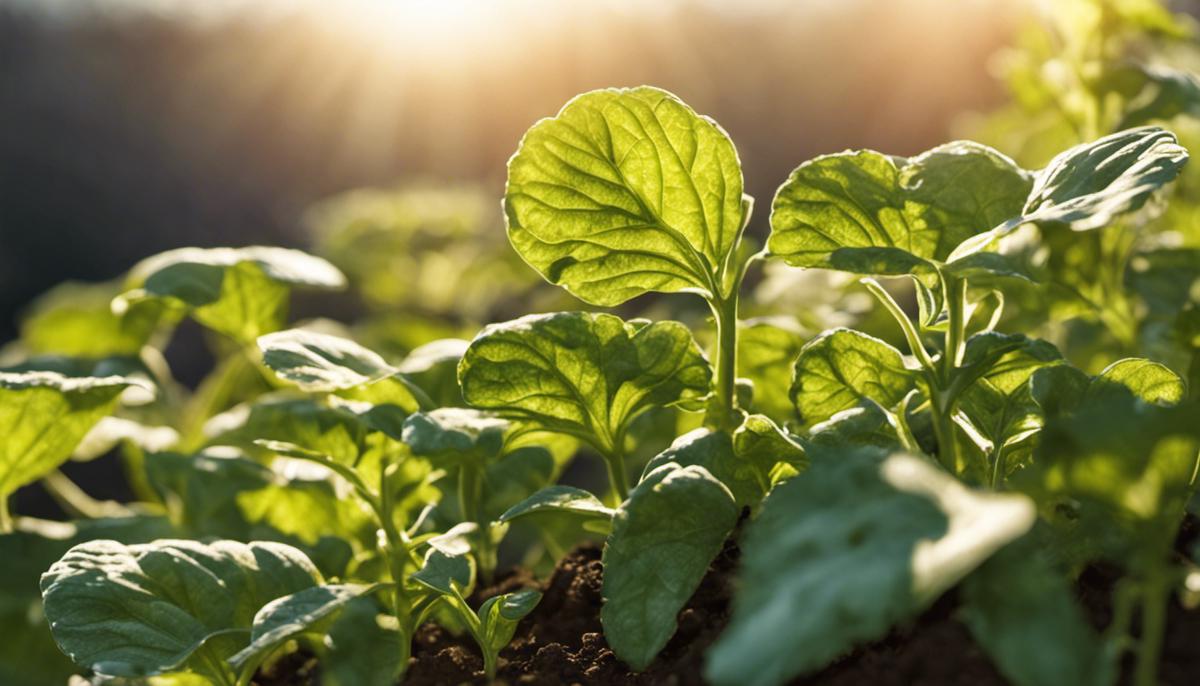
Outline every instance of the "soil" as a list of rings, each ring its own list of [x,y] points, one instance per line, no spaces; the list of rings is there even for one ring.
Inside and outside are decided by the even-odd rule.
[[[646,671],[631,673],[606,646],[600,622],[602,571],[600,548],[593,546],[579,547],[562,560],[544,585],[522,570],[502,575],[494,586],[477,592],[471,602],[524,587],[540,587],[545,594],[535,611],[522,621],[510,646],[501,655],[497,681],[514,686],[605,685],[609,684],[688,686],[702,684],[703,655],[728,622],[738,548],[729,542],[713,563],[689,604],[680,612],[678,632]],[[913,622],[898,628],[880,641],[858,648],[818,674],[793,681],[793,686],[1008,686],[957,616],[958,598],[951,591]],[[459,684],[485,684],[481,660],[469,637],[454,635],[429,623],[418,632],[404,686],[449,686]],[[1173,601],[1160,675],[1162,686],[1195,685],[1200,679],[1200,652],[1194,648],[1200,633],[1200,612],[1189,612]],[[1077,590],[1086,612],[1096,627],[1104,627],[1111,617],[1110,596],[1119,574],[1114,568],[1094,566],[1080,577]],[[310,657],[298,656],[274,669],[281,674],[292,668],[292,680],[255,679],[260,686],[307,685],[314,666]],[[1181,534],[1179,549],[1186,550],[1200,534],[1200,526],[1192,519]]]

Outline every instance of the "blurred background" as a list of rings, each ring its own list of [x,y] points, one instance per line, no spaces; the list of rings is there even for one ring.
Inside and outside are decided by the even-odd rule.
[[[811,156],[856,146],[909,155],[946,139],[964,112],[987,110],[1006,97],[990,66],[1030,8],[1021,0],[768,0],[710,1],[400,0],[0,0],[0,342],[16,336],[18,315],[33,298],[61,281],[116,278],[142,257],[176,246],[272,244],[312,248],[312,204],[350,188],[408,185],[466,190],[439,202],[475,214],[502,238],[499,204],[507,159],[530,124],[554,113],[574,94],[599,87],[650,84],[669,89],[728,129],[742,156],[748,191],[760,201],[750,234],[763,236],[770,197],[792,168]]]

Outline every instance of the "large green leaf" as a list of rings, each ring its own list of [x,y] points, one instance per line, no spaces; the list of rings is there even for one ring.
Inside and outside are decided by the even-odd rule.
[[[459,377],[466,402],[476,407],[488,409],[588,441],[607,455],[622,448],[625,435],[631,421],[650,408],[703,397],[710,391],[711,368],[687,328],[678,322],[625,321],[608,314],[576,313],[530,315],[513,321],[489,326],[471,343],[459,367]]]
[[[549,280],[591,304],[612,306],[647,292],[697,291],[713,296],[724,295],[724,276],[745,223],[749,201],[744,200],[741,166],[731,140],[715,122],[696,113],[670,93],[650,87],[593,91],[572,99],[554,118],[541,120],[528,131],[508,165],[508,180],[504,204],[510,241],[523,258]]]
[[[962,585],[963,617],[979,645],[987,652],[1001,672],[1016,686],[1059,686],[1065,684],[1081,686],[1104,686],[1113,683],[1116,671],[1112,654],[1087,622],[1074,598],[1064,573],[1051,563],[1044,549],[1033,541],[1031,534],[1004,548],[965,579]]]
[[[0,372],[0,461],[0,499],[6,498],[18,488],[44,476],[65,462],[90,429],[103,417],[113,410],[122,391],[139,383],[124,377],[69,377],[53,372]]]
[[[1109,225],[1119,216],[1140,209],[1158,189],[1176,178],[1188,158],[1188,154],[1172,133],[1157,127],[1142,127],[1122,131],[1070,149],[1057,156],[1038,175],[1018,222],[1065,226],[1077,231],[1093,230]]]
[[[973,492],[926,460],[904,454],[867,450],[816,459],[806,472],[774,488],[759,517],[750,524],[743,542],[743,568],[730,626],[708,655],[707,676],[717,685],[770,686],[821,667],[856,644],[882,637],[895,622],[915,615],[990,556],[997,549],[1026,532],[1036,520],[1033,505],[1026,497]]]
[[[55,644],[43,612],[38,580],[41,574],[75,545],[94,539],[118,539],[126,543],[140,543],[176,535],[166,518],[157,515],[87,520],[71,523],[40,520],[24,517],[18,519],[12,532],[0,535],[0,559],[4,560],[5,572],[0,578],[0,631],[6,638],[0,645],[0,682],[8,686],[41,686],[66,683],[70,675],[78,670]]]
[[[46,572],[41,581],[45,610],[56,642],[78,664],[105,675],[135,677],[186,668],[227,683],[222,662],[247,644],[255,613],[270,601],[319,584],[321,576],[300,551],[282,544],[260,542],[248,544],[222,541],[207,545],[191,541],[165,540],[147,544],[125,546],[114,541],[95,541],[76,546]]]
[[[345,286],[345,276],[325,260],[295,250],[273,247],[254,246],[241,248],[181,248],[156,255],[141,262],[131,270],[127,283],[128,290],[114,302],[114,311],[119,313],[145,299],[162,299],[185,307],[197,321],[244,344],[251,344],[258,336],[282,328],[286,318],[290,287],[338,289]]]
[[[917,373],[907,368],[900,352],[882,340],[851,329],[834,329],[806,343],[796,361],[790,395],[804,423],[809,426],[827,420],[839,412],[859,406],[862,400],[867,399],[890,411],[897,407],[916,382]]]
[[[1019,213],[1031,186],[1030,176],[1001,153],[978,143],[959,141],[943,145],[911,158],[898,158],[867,150],[826,155],[801,164],[780,188],[773,203],[768,249],[793,266],[829,268],[866,275],[930,274],[935,263],[943,262],[964,239],[993,228]]]
[[[1091,395],[1073,413],[1053,419],[1043,429],[1033,465],[1022,474],[1021,485],[1048,506],[1069,499],[1106,513],[1095,525],[1110,528],[1115,523],[1126,524],[1143,533],[1153,532],[1153,537],[1161,537],[1175,525],[1174,520],[1194,490],[1193,477],[1200,448],[1200,406],[1193,400],[1166,407],[1147,403],[1128,390],[1113,386],[1101,394]],[[1164,517],[1172,522],[1168,527]]]
[[[617,511],[603,556],[604,568],[602,620],[606,640],[617,656],[638,671],[646,667],[675,633],[678,614],[699,585],[707,569],[738,521],[739,509],[730,491],[701,466],[682,467],[670,462],[647,474]]]

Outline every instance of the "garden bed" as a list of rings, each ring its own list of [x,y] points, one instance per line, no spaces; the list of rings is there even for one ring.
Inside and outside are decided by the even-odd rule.
[[[578,547],[559,562],[549,580],[542,584],[521,568],[505,573],[493,587],[476,592],[473,601],[528,587],[539,587],[545,594],[537,609],[522,621],[509,648],[502,653],[498,678],[503,683],[536,686],[625,684],[638,685],[676,684],[682,686],[703,683],[703,655],[728,623],[739,549],[729,542],[714,561],[694,596],[679,616],[679,630],[652,665],[644,672],[633,672],[615,657],[604,640],[600,619],[602,579],[601,548],[591,545]],[[791,682],[797,686],[1000,686],[1008,685],[956,615],[959,605],[955,591],[946,594],[916,620],[894,630],[883,639],[857,649],[819,673]],[[433,623],[424,625],[415,639],[409,670],[403,683],[407,686],[444,686],[448,684],[486,684],[479,655],[469,636],[456,636]],[[1191,686],[1200,672],[1200,612],[1186,610],[1177,602],[1172,602],[1160,676],[1163,686]],[[1092,624],[1101,630],[1111,619],[1111,593],[1120,575],[1116,570],[1100,565],[1089,567],[1080,577],[1075,590]],[[310,655],[297,654],[280,661],[254,682],[260,686],[299,686],[319,683],[319,665]],[[1200,533],[1197,521],[1190,518],[1176,546],[1182,554]]]

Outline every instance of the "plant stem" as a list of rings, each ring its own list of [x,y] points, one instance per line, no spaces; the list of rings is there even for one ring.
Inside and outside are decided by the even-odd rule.
[[[913,355],[920,363],[923,368],[931,372],[935,371],[934,364],[921,342],[919,334],[908,317],[882,285],[872,278],[865,278],[860,281],[884,306],[893,317],[901,329]]]
[[[949,387],[954,371],[962,364],[965,347],[966,319],[965,315],[968,305],[966,295],[966,281],[962,279],[948,279],[947,286],[947,305],[949,320],[946,335],[946,348],[942,361],[942,367],[944,387]]]
[[[475,523],[477,527],[475,538],[475,557],[481,575],[485,583],[491,583],[495,565],[495,557],[488,522],[483,521],[479,507],[483,497],[483,480],[482,467],[471,465],[460,469],[458,484],[458,493],[461,514],[463,521]]]
[[[14,522],[9,509],[9,494],[0,494],[0,534],[6,534],[13,532]]]
[[[1141,632],[1138,647],[1134,678],[1134,686],[1158,686],[1157,673],[1165,634],[1167,605],[1170,599],[1170,586],[1161,570],[1156,569],[1151,572],[1144,585],[1141,613]]]
[[[611,452],[604,456],[611,488],[616,498],[617,507],[629,497],[629,488],[623,448],[615,445]]]
[[[55,469],[43,478],[43,485],[51,496],[68,515],[74,518],[96,519],[108,516],[127,516],[133,514],[128,508],[113,502],[98,501],[90,496],[61,471]]]
[[[736,284],[728,296],[709,301],[715,320],[717,337],[713,355],[716,365],[714,384],[716,392],[716,404],[718,415],[715,428],[729,430],[735,428],[738,324],[738,289]]]
[[[932,390],[933,427],[937,441],[939,462],[953,474],[960,473],[960,459],[953,417],[957,400],[946,392],[951,387],[956,373],[962,362],[965,348],[966,318],[966,281],[962,279],[948,279],[946,285],[947,296],[946,303],[949,319],[945,337],[945,347],[940,362],[939,382]]]

